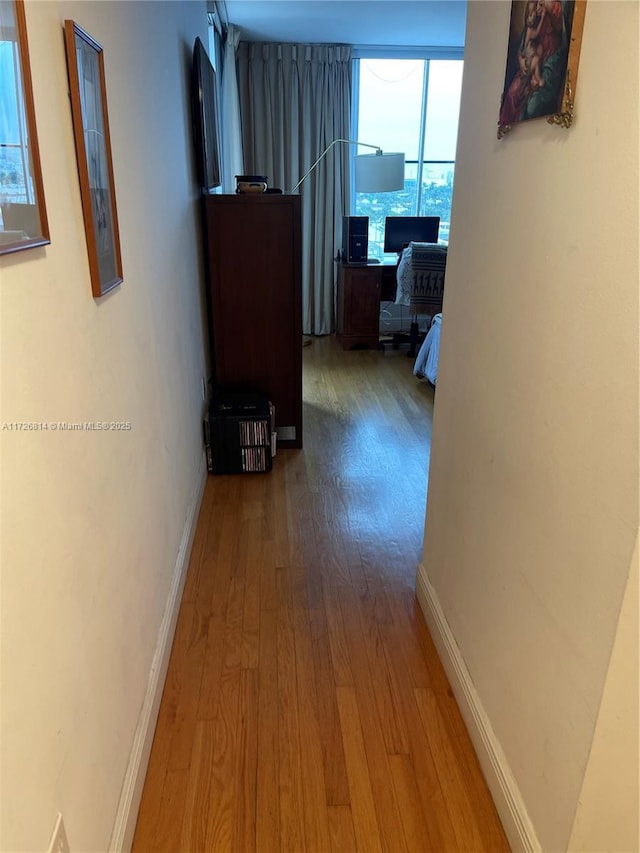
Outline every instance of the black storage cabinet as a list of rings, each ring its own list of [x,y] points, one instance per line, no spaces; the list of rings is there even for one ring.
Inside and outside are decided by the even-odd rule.
[[[209,411],[204,423],[204,433],[208,472],[216,474],[257,473],[270,471],[272,467],[272,448],[270,403],[265,395],[248,392],[225,392],[215,395],[210,404]]]

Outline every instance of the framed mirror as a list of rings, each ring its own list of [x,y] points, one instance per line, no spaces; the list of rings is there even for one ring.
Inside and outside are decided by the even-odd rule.
[[[23,0],[0,0],[0,255],[50,243],[38,146],[27,39],[25,10]]]

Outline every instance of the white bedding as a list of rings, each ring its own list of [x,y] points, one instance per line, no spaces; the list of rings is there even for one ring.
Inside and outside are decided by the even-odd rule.
[[[419,351],[414,364],[413,372],[415,376],[421,379],[426,377],[435,387],[437,380],[439,349],[442,318],[442,314],[440,313],[434,316],[432,323]]]
[[[396,275],[396,283],[397,281],[395,304],[410,306],[410,302],[412,281],[411,272],[411,265],[412,243],[402,252],[399,262]]]

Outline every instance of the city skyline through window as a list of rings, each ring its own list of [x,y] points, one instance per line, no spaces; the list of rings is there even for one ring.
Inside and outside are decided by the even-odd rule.
[[[369,216],[369,257],[382,259],[385,216],[436,215],[441,219],[439,242],[448,243],[463,65],[462,59],[361,59],[356,77],[358,83],[356,95],[357,139],[380,147],[386,152],[405,152],[405,185],[402,190],[391,193],[367,194],[355,193],[353,205],[355,215]]]

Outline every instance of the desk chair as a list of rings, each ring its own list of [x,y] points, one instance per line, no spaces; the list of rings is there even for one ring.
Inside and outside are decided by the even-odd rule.
[[[409,305],[411,321],[409,334],[394,334],[392,342],[395,349],[401,342],[409,342],[408,356],[415,357],[420,339],[418,316],[427,316],[430,322],[435,315],[442,312],[447,251],[447,246],[436,244],[412,242],[403,250],[397,271],[397,281],[396,304]]]

